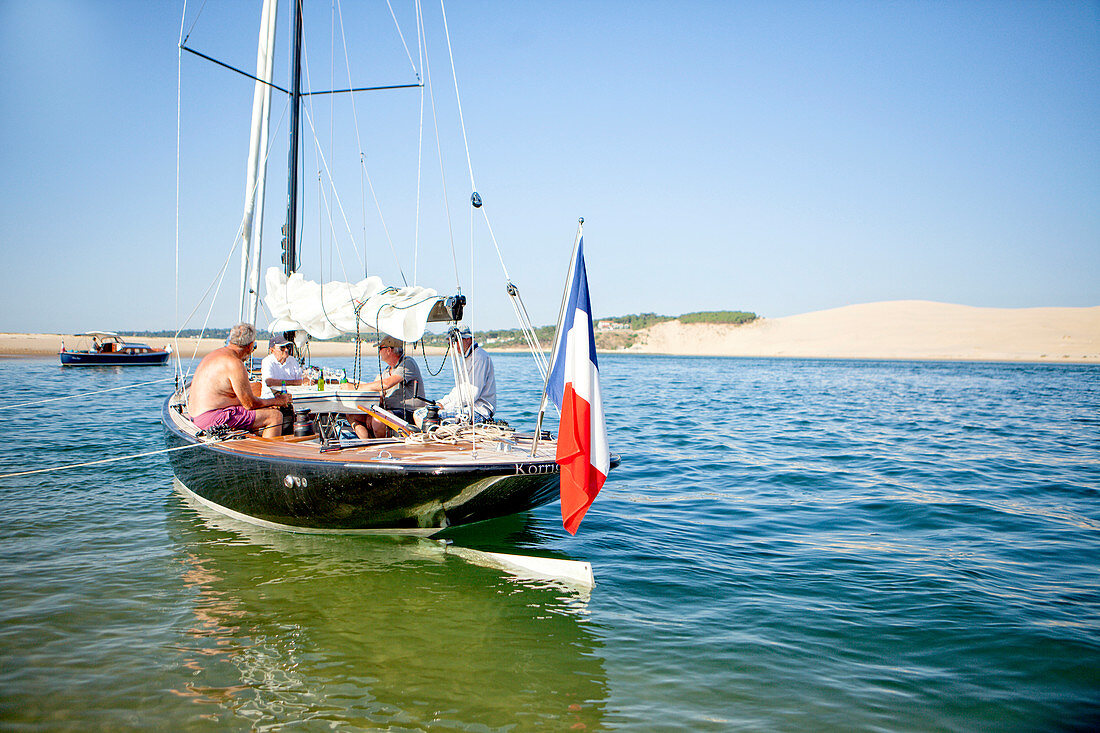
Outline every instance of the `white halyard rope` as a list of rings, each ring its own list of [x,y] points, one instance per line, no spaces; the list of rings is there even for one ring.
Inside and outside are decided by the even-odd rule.
[[[462,132],[468,166],[468,170],[471,184],[471,190],[476,192],[476,186],[473,173],[460,97],[450,37],[449,36],[449,30],[443,0],[440,0],[440,5],[445,36],[454,83],[460,126]]]
[[[155,380],[96,391],[64,396],[31,401],[9,405],[4,405],[0,406],[0,410],[6,409],[10,409],[49,402],[96,395],[108,392],[166,382],[172,382],[175,378],[168,378]]]
[[[0,474],[0,479],[37,474],[82,467],[98,465],[177,451],[203,446],[207,443],[197,443],[142,453],[75,464],[69,464],[47,468],[3,474]]]
[[[404,36],[401,30],[400,24],[397,19],[391,4],[390,0],[386,0],[387,5],[399,36],[404,47],[412,69],[419,79],[420,77]],[[419,13],[419,3],[417,3],[417,8]]]
[[[446,14],[443,1],[440,0],[441,12],[455,91],[460,124],[465,150],[472,193],[477,191],[462,108],[456,70]],[[506,279],[511,280],[509,275],[498,244],[492,229],[484,203],[482,203],[481,210],[488,230]]]
[[[440,176],[444,209],[446,216],[456,283],[456,287],[461,291],[461,278],[459,272],[452,220],[448,202],[448,194],[438,118],[438,114],[435,103],[430,61],[430,56],[427,52],[427,41],[425,33],[424,40],[425,51],[423,59],[424,80],[427,86],[430,105],[432,112],[438,159],[440,166]]]
[[[424,117],[424,104],[425,100],[423,74],[418,70],[417,77],[420,82],[420,97],[418,123],[417,180],[415,206],[414,240],[413,285],[419,284],[418,274],[421,196]],[[422,11],[420,0],[415,0],[418,50],[418,59],[423,69],[425,52]]]

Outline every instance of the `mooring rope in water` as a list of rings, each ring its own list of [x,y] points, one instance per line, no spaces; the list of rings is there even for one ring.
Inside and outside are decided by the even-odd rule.
[[[74,468],[97,465],[143,457],[198,447],[205,445],[207,443],[196,443],[189,445],[181,446],[125,456],[111,458],[88,462],[58,466],[48,468],[4,474],[0,474],[0,479],[50,472]]]
[[[163,379],[155,380],[149,382],[139,383],[89,392],[59,397],[42,399],[10,405],[0,405],[0,410],[26,406],[61,400],[97,395],[107,392],[128,389],[141,386],[145,386],[165,382],[172,382],[176,377]]]

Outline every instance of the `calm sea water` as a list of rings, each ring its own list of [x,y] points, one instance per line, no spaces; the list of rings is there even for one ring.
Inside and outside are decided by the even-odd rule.
[[[1092,366],[860,362],[606,356],[601,364],[610,440],[623,459],[574,539],[562,530],[557,505],[449,534],[459,546],[589,560],[599,583],[587,597],[552,584],[520,580],[442,553],[429,541],[293,535],[261,530],[197,510],[176,492],[165,455],[0,480],[0,728],[7,730],[457,730],[814,731],[1089,730],[1100,724],[1100,368]],[[159,412],[168,384],[102,391],[171,376],[171,368],[63,370],[52,359],[0,360],[0,406],[61,394],[99,394],[1,411],[0,474],[162,449]],[[529,357],[495,356],[504,415],[519,426],[531,427],[534,412],[516,407],[539,391]]]

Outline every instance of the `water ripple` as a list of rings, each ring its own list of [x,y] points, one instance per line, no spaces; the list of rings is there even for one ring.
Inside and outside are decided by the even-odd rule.
[[[1100,371],[1097,367],[605,356],[600,359],[612,449],[624,456],[574,539],[561,529],[558,506],[453,532],[456,543],[481,549],[546,554],[592,561],[599,585],[584,599],[547,584],[518,582],[437,552],[429,543],[286,535],[243,527],[199,512],[176,494],[163,456],[0,481],[0,721],[24,730],[365,728],[472,730],[1087,730],[1100,720],[1100,437]],[[140,453],[162,447],[158,413],[165,390],[150,386],[101,394],[93,411],[79,401],[4,412],[8,440],[0,445],[0,473]],[[50,361],[0,361],[1,406],[52,392],[90,392],[159,377],[120,369],[65,373]],[[529,357],[495,356],[504,416],[523,429],[534,425],[533,411],[510,409],[541,386]],[[430,379],[429,394],[446,388]]]

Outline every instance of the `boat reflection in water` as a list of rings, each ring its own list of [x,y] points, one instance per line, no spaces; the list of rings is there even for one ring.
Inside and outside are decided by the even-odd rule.
[[[242,722],[257,728],[305,720],[328,726],[487,729],[510,727],[557,730],[601,727],[608,690],[597,627],[585,615],[586,592],[546,581],[522,580],[446,553],[438,542],[414,538],[291,534],[236,522],[178,495],[171,498],[168,520],[186,590],[193,593],[193,616],[179,624],[179,664],[194,677],[174,693],[196,702],[195,719]]]

